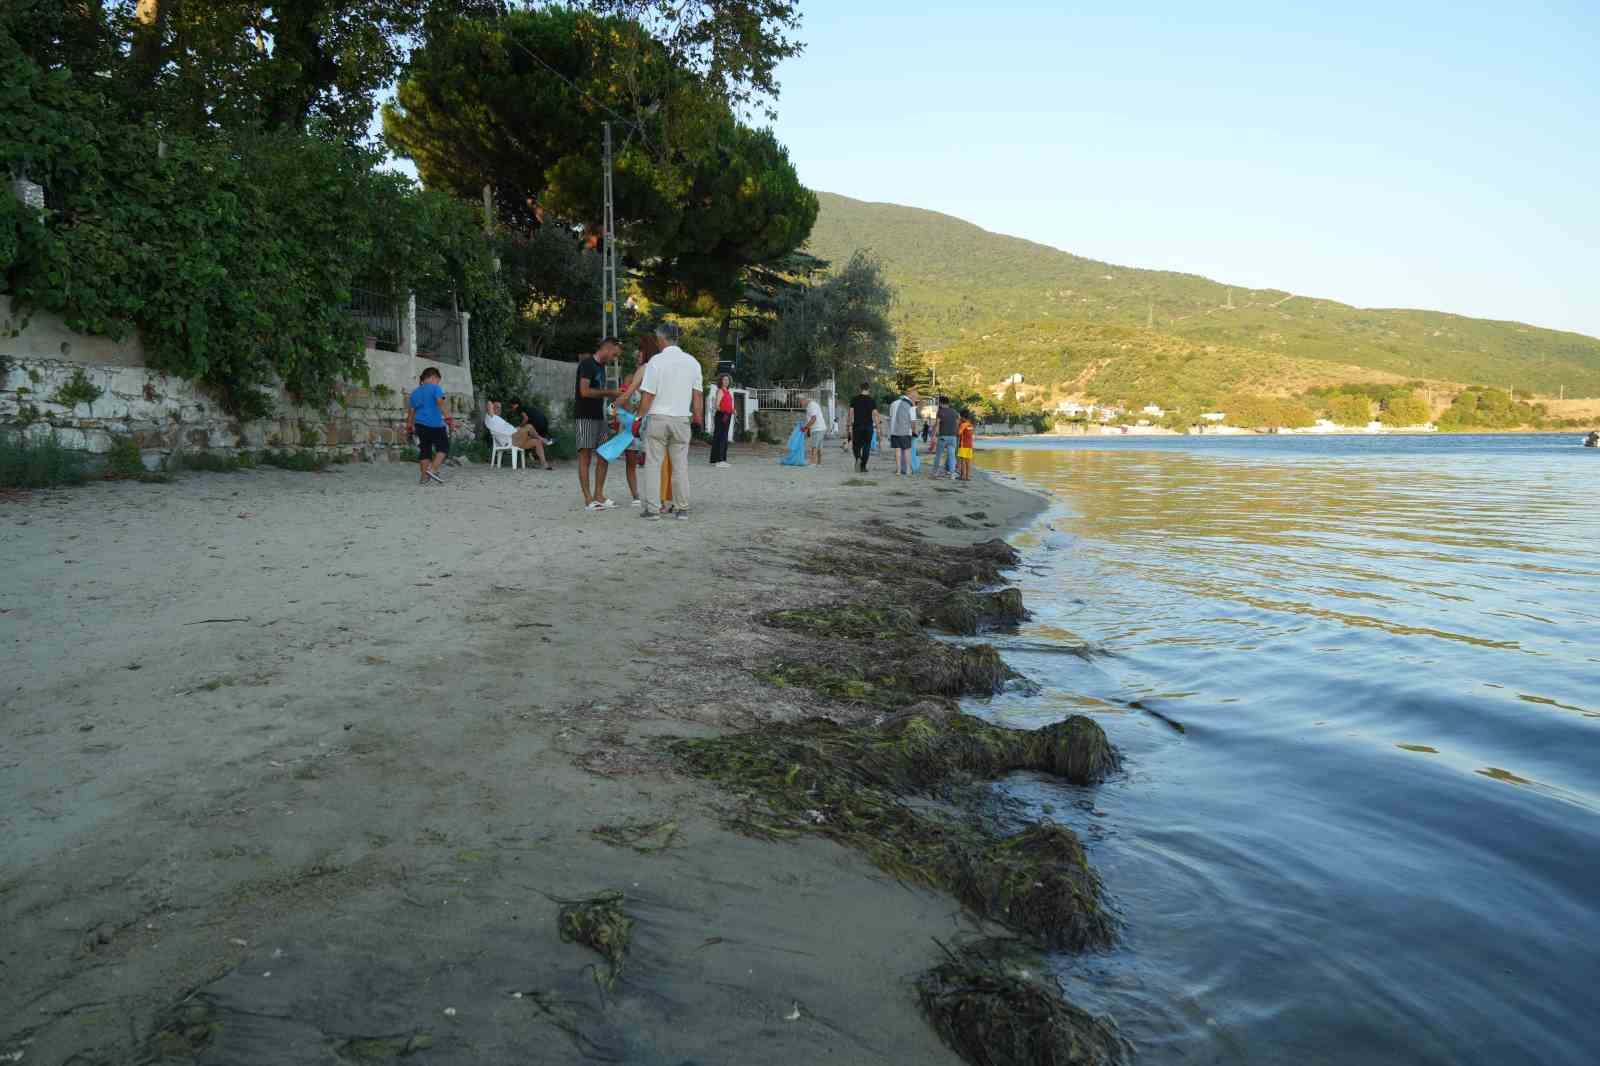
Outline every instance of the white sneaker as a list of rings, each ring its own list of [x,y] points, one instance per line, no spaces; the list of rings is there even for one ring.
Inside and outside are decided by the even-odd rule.
[[[615,502],[609,498],[599,503],[599,509],[613,509],[617,506]]]
[[[605,509],[603,504],[598,501],[592,501],[584,506],[585,511],[595,512]]]
[[[716,465],[719,468],[726,468],[730,467],[730,463],[726,461],[722,461],[714,465]]]

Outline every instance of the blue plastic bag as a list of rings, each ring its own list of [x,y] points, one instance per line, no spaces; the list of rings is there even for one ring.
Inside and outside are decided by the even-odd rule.
[[[601,444],[597,450],[598,454],[609,463],[615,461],[635,440],[633,426],[636,420],[631,412],[618,408],[617,415],[621,428],[618,433]]]
[[[806,438],[803,426],[796,426],[788,441],[786,453],[779,461],[781,465],[806,466]]]
[[[914,474],[919,472],[920,468],[920,460],[917,448],[913,442],[913,446],[909,449],[910,457],[910,471]]]

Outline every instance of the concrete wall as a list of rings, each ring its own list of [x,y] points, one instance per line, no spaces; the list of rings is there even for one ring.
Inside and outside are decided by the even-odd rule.
[[[88,364],[131,367],[142,367],[144,363],[142,343],[135,332],[120,341],[75,333],[57,315],[38,312],[27,316],[13,310],[9,297],[0,294],[0,356],[13,360],[33,358],[68,360]]]
[[[145,368],[137,337],[120,342],[73,333],[55,315],[35,314],[24,329],[15,318],[0,334],[0,429],[19,429],[38,436],[53,432],[66,448],[104,454],[121,438],[135,442],[152,468],[176,451],[204,449],[224,451],[309,448],[323,453],[341,452],[365,460],[396,458],[413,443],[404,435],[405,398],[429,362],[405,353],[367,350],[369,386],[344,385],[326,409],[302,405],[280,391],[272,417],[245,422],[228,416],[214,398],[198,385]],[[469,357],[459,367],[439,364],[443,386],[463,435],[474,431],[473,390]],[[67,404],[59,401],[60,390],[79,373],[101,393],[92,403]]]

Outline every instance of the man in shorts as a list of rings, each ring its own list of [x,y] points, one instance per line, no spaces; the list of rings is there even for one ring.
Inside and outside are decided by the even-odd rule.
[[[604,486],[608,470],[608,462],[595,452],[608,437],[608,426],[605,416],[606,401],[618,397],[620,390],[607,387],[605,367],[620,354],[621,346],[616,337],[604,338],[594,353],[579,362],[576,375],[575,402],[575,421],[578,475],[586,510],[595,511],[613,508],[616,504],[604,496]],[[598,464],[591,493],[589,473],[591,462]]]
[[[897,452],[897,474],[907,476],[911,474],[911,451],[914,441],[913,425],[919,396],[916,387],[907,387],[901,396],[891,405],[889,417],[890,444]]]
[[[420,483],[425,485],[431,482],[444,484],[438,470],[447,458],[450,448],[450,433],[454,426],[444,407],[444,393],[440,384],[442,377],[438,368],[429,366],[420,376],[418,387],[411,392],[407,400],[407,435],[418,438]]]

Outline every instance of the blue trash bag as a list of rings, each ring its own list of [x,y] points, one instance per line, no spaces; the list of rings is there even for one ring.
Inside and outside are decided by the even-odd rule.
[[[912,448],[909,449],[910,457],[910,471],[914,474],[919,472],[921,463],[918,453],[918,449],[914,443]]]
[[[806,438],[803,426],[796,426],[787,443],[787,449],[784,455],[779,461],[781,465],[798,466],[806,465]]]
[[[872,432],[869,442],[869,452],[876,453],[878,449],[878,439],[875,428]]]
[[[619,408],[617,415],[621,428],[618,433],[601,444],[597,450],[599,455],[609,463],[616,461],[635,439],[633,428],[635,417],[631,412]]]

